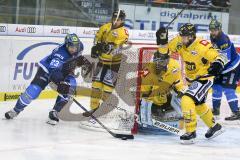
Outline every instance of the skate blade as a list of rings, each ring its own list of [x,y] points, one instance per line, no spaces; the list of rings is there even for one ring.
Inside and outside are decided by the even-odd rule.
[[[220,135],[226,131],[223,129],[220,130],[216,132],[215,133],[212,137],[208,138],[208,140],[210,140]]]
[[[181,144],[186,145],[190,145],[196,143],[196,139],[194,138],[195,139],[187,140],[181,140]]]
[[[45,123],[52,125],[55,125],[59,123],[57,121],[51,120],[50,119]]]

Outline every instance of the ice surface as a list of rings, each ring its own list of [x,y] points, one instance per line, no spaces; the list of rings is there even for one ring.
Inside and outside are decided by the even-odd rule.
[[[108,133],[102,132],[96,132],[79,128],[78,122],[65,122],[61,121],[58,126],[51,126],[45,123],[47,119],[48,113],[54,104],[54,100],[37,100],[32,102],[30,106],[15,119],[10,121],[3,119],[0,120],[0,159],[3,160],[83,160],[236,160],[240,160],[240,123],[235,123],[231,125],[225,125],[226,132],[213,140],[208,140],[204,138],[204,133],[206,132],[207,128],[200,125],[197,131],[197,143],[193,145],[183,145],[179,143],[179,139],[177,136],[169,135],[136,135],[134,140],[129,140],[125,141],[111,137]],[[4,113],[13,107],[16,102],[0,102],[0,116],[4,118]],[[225,114],[229,114],[228,106],[223,106],[224,112]],[[225,100],[223,105],[227,105]]]

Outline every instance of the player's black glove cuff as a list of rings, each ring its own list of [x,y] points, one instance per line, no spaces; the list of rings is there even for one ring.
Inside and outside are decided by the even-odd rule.
[[[161,27],[157,30],[156,35],[156,39],[157,45],[166,45],[168,42],[168,31],[165,27]]]
[[[213,62],[208,69],[208,74],[215,76],[216,76],[222,72],[224,68],[224,67],[223,63],[219,60],[217,60]]]
[[[73,94],[73,92],[71,88],[71,85],[67,82],[61,81],[57,86],[57,92],[63,95],[72,94]]]

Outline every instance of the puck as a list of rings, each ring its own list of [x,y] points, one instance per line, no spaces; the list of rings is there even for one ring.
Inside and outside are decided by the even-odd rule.
[[[123,140],[127,140],[127,137],[122,137],[121,139]]]

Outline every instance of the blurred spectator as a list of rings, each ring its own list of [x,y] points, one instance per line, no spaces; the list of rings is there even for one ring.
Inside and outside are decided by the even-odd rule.
[[[212,5],[212,0],[193,0],[192,3],[192,5],[210,5],[208,6]]]
[[[191,2],[192,5],[210,6],[217,7],[227,7],[231,6],[230,0],[146,0],[146,2],[151,4],[152,3],[168,3],[166,2],[173,3],[187,3]]]
[[[212,2],[213,6],[220,7],[230,7],[231,5],[230,0],[220,0],[222,1],[218,0],[212,0]]]
[[[153,3],[166,3],[168,1],[166,0],[153,0]]]

